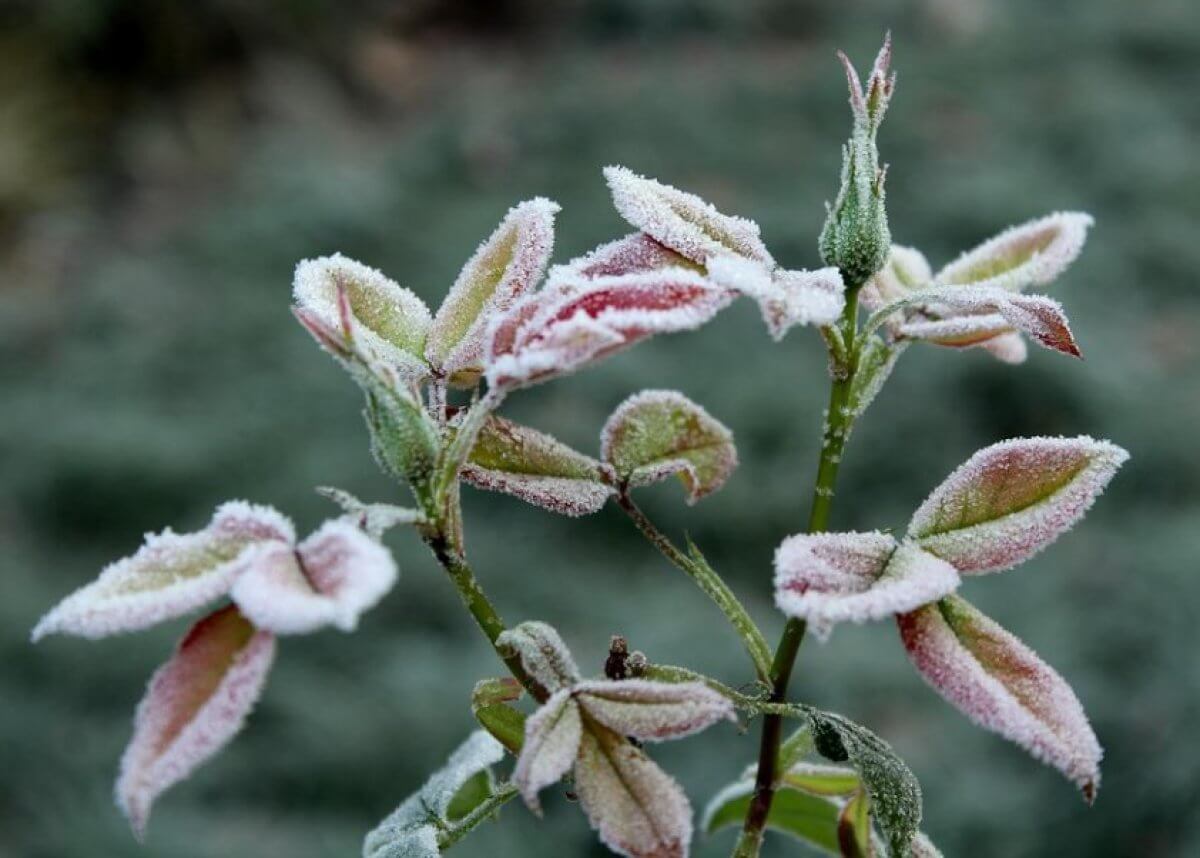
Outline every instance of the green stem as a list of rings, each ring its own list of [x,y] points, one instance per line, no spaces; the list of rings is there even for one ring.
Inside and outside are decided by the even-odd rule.
[[[733,854],[737,858],[755,858],[759,853],[776,786],[778,754],[782,738],[782,723],[791,673],[806,632],[806,621],[789,617],[775,652],[769,677],[772,692],[765,713],[756,778],[755,791],[748,810],[741,837]],[[815,533],[827,531],[837,477],[845,444],[855,416],[849,406],[850,394],[858,359],[858,349],[852,345],[844,363],[835,358],[832,362],[833,378],[807,532]],[[843,343],[856,344],[857,320],[857,288],[848,289],[846,303],[839,325]]]
[[[451,827],[438,833],[437,840],[439,850],[444,851],[459,841],[483,822],[492,817],[499,808],[518,794],[516,787],[510,783],[498,784],[492,794]]]
[[[771,653],[765,638],[740,601],[717,572],[696,552],[688,556],[652,523],[625,490],[618,494],[618,503],[646,538],[674,565],[686,573],[724,614],[741,640],[755,666],[759,679],[769,681],[771,666]]]

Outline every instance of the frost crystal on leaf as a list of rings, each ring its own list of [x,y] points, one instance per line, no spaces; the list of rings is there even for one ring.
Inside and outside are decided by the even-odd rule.
[[[881,619],[919,607],[952,592],[958,586],[959,578],[953,566],[908,542],[898,545],[891,536],[877,532],[867,533],[803,534],[790,537],[779,546],[775,558],[775,582],[776,604],[786,615],[806,619],[818,639],[825,640],[836,623],[849,621],[858,623]]]
[[[1077,697],[1064,680],[1028,647],[960,597],[953,596],[898,618],[900,633],[911,661],[930,685],[977,724],[1020,745],[1037,759],[1054,766],[1079,787],[1090,804],[1099,783],[1099,767],[1102,751]]]
[[[553,512],[571,516],[577,516],[597,512],[615,491],[604,481],[604,466],[598,461],[576,451],[549,435],[493,415],[484,426],[461,473],[463,479],[479,488],[507,493]]]
[[[269,633],[257,631],[232,605],[199,621],[182,640],[174,656],[155,673],[135,717],[134,734],[124,754],[115,791],[118,802],[139,838],[143,835],[154,799],[169,787],[182,780],[229,742],[238,733],[260,694],[274,656],[275,640]]]
[[[383,503],[364,503],[346,491],[332,487],[317,487],[317,493],[339,505],[345,512],[344,520],[354,524],[374,539],[379,540],[385,532],[399,525],[420,523],[424,518],[423,514],[417,510]]]
[[[583,256],[573,259],[565,265],[551,268],[550,279],[582,277],[614,276],[635,273],[643,273],[670,267],[694,268],[699,270],[699,266],[642,232],[637,232],[600,246]]]
[[[281,634],[307,633],[331,624],[344,631],[353,631],[361,614],[376,604],[393,585],[397,574],[395,563],[388,551],[357,527],[345,521],[329,521],[295,548],[285,543],[264,544],[252,550],[246,560],[246,571],[236,579],[229,594],[255,626]]]
[[[556,630],[548,624],[537,621],[527,621],[502,633],[497,639],[496,645],[518,655],[526,671],[548,691],[552,693],[572,685],[580,680],[579,671],[570,652]]]
[[[838,318],[844,306],[844,285],[838,269],[831,267],[813,271],[777,269],[773,272],[758,262],[724,254],[710,260],[708,268],[710,278],[713,282],[754,299],[759,305],[764,320],[773,339],[780,341],[790,328],[796,325],[829,325]]]
[[[907,298],[911,292],[929,286],[932,280],[932,271],[924,255],[917,249],[892,243],[885,266],[868,280],[859,293],[860,303],[870,311],[878,310],[890,303]]]
[[[298,310],[310,318],[315,317],[328,329],[341,330],[346,324],[339,303],[339,290],[345,295],[350,311],[350,324],[359,349],[370,361],[378,361],[390,366],[406,380],[418,380],[426,376],[429,370],[424,358],[425,340],[431,322],[429,310],[419,297],[376,270],[339,254],[302,261],[297,265],[294,280],[294,295]]]
[[[511,388],[559,377],[618,351],[652,335],[694,329],[708,321],[732,300],[729,291],[714,287],[700,275],[684,269],[672,268],[654,272],[591,278],[566,277],[550,281],[542,292],[528,297],[493,322],[488,338],[487,380],[492,387]]]
[[[682,858],[688,854],[692,833],[691,807],[680,785],[655,764],[645,753],[603,726],[593,725],[583,735],[575,771],[575,788],[584,811],[603,843],[616,853],[634,858]]]
[[[491,766],[501,761],[504,755],[502,746],[481,729],[475,732],[455,750],[444,767],[429,778],[419,791],[408,798],[365,837],[362,858],[437,858],[441,853],[437,836],[440,831],[450,827],[454,821],[450,817],[451,804],[464,786],[481,774],[488,775]]]
[[[928,288],[913,294],[912,299],[921,301],[934,318],[913,320],[899,325],[896,332],[903,337],[931,340],[942,345],[961,347],[978,345],[1015,328],[1030,335],[1046,347],[1078,358],[1080,353],[1061,305],[1045,296],[1015,294],[994,286],[954,286]]]
[[[637,679],[621,680],[592,680],[579,683],[573,687],[578,703],[589,716],[620,734],[644,741],[658,741],[680,738],[705,729],[720,720],[737,721],[734,707],[728,699],[699,682],[668,683]]]
[[[923,548],[952,564],[960,573],[975,574],[1009,569],[1036,554],[1081,519],[1129,455],[1115,444],[1082,436],[1074,438],[1017,438],[981,449],[949,476],[920,506],[909,524],[909,536]]]
[[[555,216],[560,209],[558,204],[543,198],[535,198],[512,208],[492,235],[482,243],[460,273],[433,321],[425,351],[427,358],[441,372],[450,377],[461,374],[469,386],[482,370],[484,334],[492,317],[509,309],[519,297],[533,289],[541,278],[553,249]]]
[[[687,499],[690,504],[720,488],[737,466],[737,453],[730,430],[714,418],[703,408],[676,391],[648,390],[633,395],[620,404],[606,422],[601,435],[602,456],[614,469],[619,479],[631,487],[646,485],[677,474],[687,490]]]
[[[1020,291],[1029,286],[1042,286],[1051,283],[1077,258],[1085,242],[1088,230],[1094,222],[1091,216],[1081,212],[1058,212],[1008,229],[962,255],[939,271],[934,278],[936,285],[964,285],[1000,287],[1012,291]]]
[[[35,642],[47,634],[58,633],[95,638],[142,629],[186,614],[225,595],[236,577],[243,572],[255,545],[273,542],[290,542],[295,538],[292,522],[272,508],[235,501],[221,505],[204,531],[178,535],[169,529],[160,534],[147,534],[144,546],[132,556],[109,565],[95,581],[67,597],[39,622],[31,635]]]
[[[725,215],[696,195],[638,175],[624,167],[609,166],[604,171],[617,210],[626,221],[666,247],[701,265],[706,264],[715,255],[731,253],[757,261],[773,268],[775,263],[761,240],[758,225],[751,220]]]

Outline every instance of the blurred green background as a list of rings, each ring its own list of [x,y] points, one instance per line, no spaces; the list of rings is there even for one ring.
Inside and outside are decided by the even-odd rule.
[[[851,442],[834,519],[840,528],[900,526],[926,492],[976,448],[1011,435],[1089,433],[1127,445],[1134,457],[1082,527],[1017,572],[968,582],[965,593],[1039,651],[1075,685],[1107,750],[1102,790],[1090,811],[1063,779],[943,705],[910,668],[889,624],[840,628],[828,645],[805,644],[793,691],[868,724],[894,743],[924,784],[926,829],[950,856],[1200,855],[1200,670],[1197,666],[1200,311],[1195,272],[1200,271],[1200,9],[1190,0],[1140,2],[679,0],[434,2],[31,0],[0,5],[0,558],[5,580],[0,606],[0,856],[355,856],[365,831],[420,783],[473,726],[466,703],[473,682],[499,668],[422,545],[408,532],[388,537],[404,575],[354,637],[331,632],[285,641],[263,702],[234,746],[159,803],[144,849],[136,846],[111,802],[111,782],[143,684],[186,624],[97,643],[55,638],[31,648],[27,631],[51,604],[160,527],[199,527],[222,498],[243,497],[281,507],[307,529],[333,511],[310,487],[334,483],[370,500],[400,497],[369,459],[357,391],[289,317],[290,272],[297,259],[338,250],[383,269],[436,305],[466,258],[512,203],[541,193],[562,202],[557,261],[628,230],[612,210],[598,169],[615,162],[706,195],[725,211],[757,218],[775,255],[788,266],[814,266],[823,201],[833,195],[848,115],[835,46],[868,65],[887,26],[895,31],[899,90],[881,137],[895,239],[923,247],[936,265],[1006,225],[1062,207],[1093,211],[1098,221],[1083,257],[1052,292],[1065,302],[1087,357],[1082,364],[1039,349],[1015,369],[979,353],[913,348]],[[827,381],[818,337],[804,329],[773,345],[747,302],[696,334],[656,340],[584,373],[516,396],[505,410],[592,452],[603,417],[631,391],[674,386],[734,428],[744,463],[724,491],[689,510],[674,484],[645,492],[646,509],[674,534],[688,529],[775,639],[781,621],[769,602],[772,548],[804,523]],[[576,522],[473,491],[465,498],[471,558],[508,619],[545,618],[560,628],[583,664],[599,670],[609,634],[620,631],[657,661],[686,663],[737,684],[749,677],[740,649],[711,606],[612,509]],[[517,805],[455,850],[477,856],[604,855],[575,807],[551,794],[542,824]],[[726,727],[654,752],[684,782],[697,807],[754,756],[758,725],[748,737]],[[696,843],[696,855],[725,855],[729,833]],[[775,840],[770,855],[796,854],[803,847]]]

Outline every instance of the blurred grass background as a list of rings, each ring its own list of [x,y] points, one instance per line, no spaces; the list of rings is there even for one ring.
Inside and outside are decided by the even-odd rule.
[[[775,255],[788,266],[814,266],[823,201],[832,195],[848,118],[835,46],[867,65],[886,27],[895,30],[899,92],[882,134],[893,234],[940,262],[1004,226],[1060,207],[1090,210],[1099,221],[1084,255],[1053,292],[1065,302],[1087,357],[1081,364],[1038,349],[1017,369],[978,354],[913,348],[851,442],[835,515],[837,527],[900,526],[926,492],[976,448],[1013,434],[1095,434],[1128,446],[1134,458],[1081,528],[1015,573],[968,582],[965,593],[1060,668],[1080,694],[1107,749],[1103,789],[1090,811],[1061,778],[944,706],[910,669],[890,626],[851,627],[803,650],[793,691],[873,726],[907,758],[925,786],[926,828],[948,855],[1200,855],[1197,634],[1200,460],[1197,455],[1200,229],[1200,12],[1191,0],[1044,3],[1037,0],[800,0],[615,0],[435,2],[32,0],[0,5],[0,555],[6,579],[0,606],[0,856],[343,856],[357,854],[363,833],[422,781],[472,726],[466,701],[474,681],[499,669],[426,551],[410,533],[388,538],[404,572],[398,588],[353,637],[332,632],[286,641],[262,704],[235,745],[158,805],[145,848],[137,848],[111,802],[110,786],[142,685],[186,624],[102,643],[26,639],[39,614],[153,529],[197,527],[228,496],[275,504],[308,528],[333,511],[309,488],[334,483],[370,500],[398,497],[367,455],[358,394],[288,314],[291,270],[297,259],[339,250],[385,270],[435,305],[467,256],[513,202],[541,193],[561,202],[558,261],[627,231],[610,206],[598,169],[614,161],[703,194],[725,211],[757,218]],[[648,491],[644,505],[671,532],[690,531],[775,639],[780,620],[769,603],[771,550],[804,522],[826,386],[818,338],[803,329],[772,345],[751,305],[738,305],[698,334],[656,340],[577,377],[516,396],[506,411],[592,451],[604,416],[640,387],[679,387],[735,429],[744,463],[725,491],[688,510],[674,485]],[[541,617],[560,627],[582,663],[599,670],[609,634],[622,632],[657,661],[686,663],[737,684],[749,676],[739,649],[710,606],[611,509],[576,523],[500,496],[467,496],[468,542],[480,575],[510,621]],[[603,855],[576,809],[552,795],[542,824],[516,805],[455,851],[478,856]],[[655,752],[687,785],[697,807],[753,757],[758,728],[745,738],[726,728]],[[730,833],[697,842],[696,855],[725,855]],[[802,851],[775,840],[770,855]]]

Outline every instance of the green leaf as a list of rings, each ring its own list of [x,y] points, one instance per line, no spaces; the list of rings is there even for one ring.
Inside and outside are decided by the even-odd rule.
[[[372,452],[382,468],[397,478],[408,480],[414,487],[423,486],[431,475],[436,461],[439,445],[436,427],[420,403],[405,393],[387,389],[379,384],[364,385],[367,395],[366,421],[371,432]]]
[[[602,430],[602,456],[614,468],[619,479],[630,487],[651,484],[676,473],[687,490],[690,504],[721,487],[737,465],[737,455],[731,431],[700,406],[678,392],[649,390],[631,396],[613,412]]]
[[[848,759],[859,775],[872,803],[877,821],[888,840],[891,854],[895,856],[907,856],[921,820],[922,802],[920,786],[912,772],[885,741],[864,727],[838,715],[813,709],[808,714],[818,751],[837,763]]]
[[[894,344],[887,344],[879,335],[871,334],[860,350],[858,367],[850,384],[848,406],[856,418],[861,416],[873,401],[887,380],[900,356],[908,346],[908,341],[901,341]]]
[[[826,796],[842,796],[852,794],[860,788],[861,781],[854,770],[841,767],[800,762],[785,771],[781,778],[781,784],[815,795]]]
[[[615,491],[605,482],[605,468],[599,461],[578,452],[549,435],[497,416],[491,416],[481,430],[460,476],[468,482],[483,489],[507,493],[533,504],[557,513],[576,516],[598,511]]]
[[[871,846],[870,801],[866,792],[860,789],[842,809],[838,822],[838,840],[841,853],[845,858],[870,858],[873,854]]]
[[[510,677],[480,680],[472,692],[472,712],[481,725],[508,750],[515,755],[519,754],[524,742],[526,714],[507,705],[507,702],[519,699],[524,691],[517,681]]]
[[[785,787],[777,790],[767,821],[768,828],[798,839],[829,853],[838,854],[838,806],[829,800]],[[728,827],[741,826],[748,810],[754,789],[753,780],[736,782],[720,792],[708,805],[702,819],[702,829],[707,835]]]

